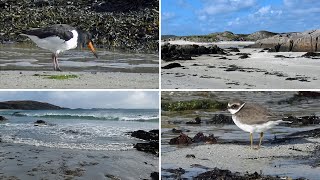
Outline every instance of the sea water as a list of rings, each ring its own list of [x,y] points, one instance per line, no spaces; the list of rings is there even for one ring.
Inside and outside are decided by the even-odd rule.
[[[140,141],[130,136],[129,132],[137,130],[147,130],[158,129],[159,116],[157,109],[66,109],[62,110],[4,110],[0,111],[0,115],[5,117],[9,120],[0,123],[0,132],[2,142],[23,144],[56,148],[80,149],[89,150],[127,150],[132,149],[135,142]],[[44,120],[47,124],[34,124],[38,120]]]

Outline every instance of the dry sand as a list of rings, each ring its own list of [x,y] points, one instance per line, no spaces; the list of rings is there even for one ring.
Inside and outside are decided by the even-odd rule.
[[[180,61],[174,61],[181,64],[185,68],[162,69],[162,88],[167,89],[198,89],[202,88],[217,89],[225,89],[227,88],[242,89],[315,89],[319,87],[320,81],[319,79],[320,75],[319,66],[320,68],[320,60],[300,57],[305,52],[277,52],[279,53],[258,52],[262,49],[245,48],[247,49],[240,49],[241,53],[250,53],[249,58],[245,59],[239,59],[239,55],[235,55],[237,52],[231,52],[231,56],[211,54],[213,55],[204,55],[197,57],[193,57],[194,60]],[[238,69],[231,71],[227,71],[225,70],[235,65]],[[275,55],[283,55],[290,58],[275,58]],[[162,67],[173,62],[166,62],[162,61]],[[288,78],[293,78],[293,80],[285,80]],[[234,46],[233,42],[230,46]],[[227,59],[220,59],[224,57]]]
[[[158,74],[154,73],[135,73],[113,72],[99,72],[95,73],[85,72],[65,72],[43,71],[0,71],[0,88],[3,89],[155,89],[159,87],[159,81]],[[49,79],[43,76],[35,76],[35,74],[44,75],[77,75],[79,78],[72,78],[64,80]]]

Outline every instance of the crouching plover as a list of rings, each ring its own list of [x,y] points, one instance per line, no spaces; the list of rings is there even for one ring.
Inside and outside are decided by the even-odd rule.
[[[266,130],[270,129],[275,126],[283,122],[287,123],[291,123],[289,121],[277,120],[275,116],[269,111],[265,108],[257,104],[254,104],[246,103],[240,100],[234,99],[236,100],[231,100],[228,104],[228,111],[232,114],[232,118],[235,124],[242,130],[250,133],[250,135],[251,149],[253,146],[253,133],[256,132],[260,132],[260,139],[258,149],[260,148],[262,142],[263,134]]]

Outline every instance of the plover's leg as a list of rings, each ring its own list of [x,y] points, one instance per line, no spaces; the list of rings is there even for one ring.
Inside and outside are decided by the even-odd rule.
[[[250,146],[252,150],[253,148],[253,133],[250,132],[250,138],[251,146]]]
[[[264,135],[262,131],[260,134],[260,136],[259,147],[257,148],[260,148],[262,143],[263,135]]]

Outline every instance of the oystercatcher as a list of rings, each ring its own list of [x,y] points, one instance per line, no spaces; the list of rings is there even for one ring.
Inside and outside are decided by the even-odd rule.
[[[57,58],[58,54],[62,52],[67,50],[76,48],[78,44],[87,44],[88,48],[92,51],[96,58],[99,58],[94,48],[93,43],[91,39],[91,35],[87,32],[82,31],[75,28],[69,25],[65,24],[56,24],[51,26],[47,27],[29,30],[23,31],[22,35],[28,36],[32,41],[36,43],[38,47],[48,50],[52,52],[52,57],[54,69],[56,71],[61,71]]]

